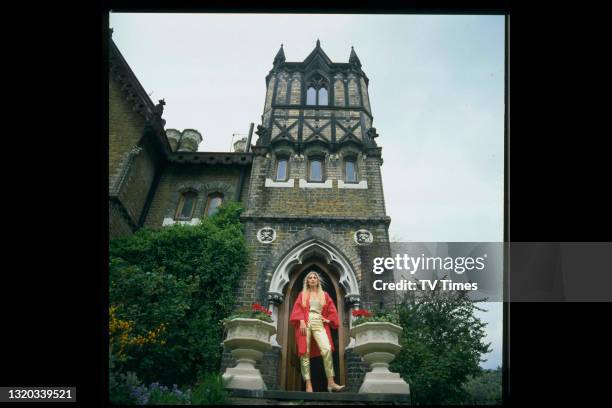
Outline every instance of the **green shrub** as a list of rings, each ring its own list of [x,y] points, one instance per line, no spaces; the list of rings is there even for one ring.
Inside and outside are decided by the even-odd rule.
[[[229,392],[224,388],[221,375],[217,374],[210,374],[205,376],[196,384],[191,393],[191,401],[192,405],[210,405],[229,404]]]
[[[152,383],[149,388],[149,394],[148,405],[191,405],[191,400],[190,391],[182,392],[176,385],[171,389],[165,386],[162,386],[157,383]]]
[[[109,399],[112,404],[117,405],[130,405],[138,402],[135,398],[132,393],[133,388],[139,386],[140,382],[135,373],[130,372],[128,373],[120,373],[116,371],[115,358],[111,353],[109,356]]]
[[[486,369],[482,369],[480,373],[469,378],[464,385],[465,390],[469,393],[469,400],[466,402],[472,405],[502,405],[502,376],[501,367],[494,370]]]
[[[228,203],[219,207],[218,213],[195,226],[176,225],[158,230],[142,229],[130,236],[110,241],[110,288],[111,322],[110,333],[112,352],[116,354],[118,370],[124,372],[133,371],[146,383],[157,381],[163,384],[193,384],[201,375],[219,371],[223,330],[221,320],[230,314],[234,305],[235,289],[247,264],[248,255],[242,225],[239,219],[242,209],[238,203]]]
[[[222,320],[222,323],[225,323],[237,318],[243,318],[256,319],[271,323],[274,321],[271,317],[272,313],[256,302],[251,308],[245,306],[240,309],[235,313],[228,317]]]
[[[352,313],[356,318],[353,322],[353,327],[363,323],[374,322],[386,322],[395,324],[399,325],[399,319],[397,313],[394,311],[389,311],[375,310],[371,312],[367,310],[363,309],[357,309]]]
[[[427,291],[408,291],[397,307],[398,313],[404,332],[400,342],[402,349],[391,365],[392,370],[401,374],[410,385],[413,403],[424,405],[446,405],[466,403],[469,399],[469,395],[463,385],[470,376],[479,374],[482,355],[490,352],[490,343],[484,343],[486,323],[476,317],[475,312],[478,308],[465,291],[459,292],[444,291],[439,284],[435,290]]]

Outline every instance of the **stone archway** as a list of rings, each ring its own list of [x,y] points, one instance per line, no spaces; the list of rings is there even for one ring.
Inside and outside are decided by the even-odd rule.
[[[272,339],[273,343],[281,347],[281,358],[279,370],[280,388],[286,390],[300,390],[302,386],[301,377],[295,353],[293,329],[288,322],[290,311],[301,287],[300,278],[311,268],[315,268],[329,280],[327,291],[335,299],[341,325],[337,332],[333,331],[334,342],[336,349],[334,357],[336,369],[336,381],[341,384],[346,384],[346,366],[344,356],[349,325],[345,324],[350,321],[350,314],[346,310],[359,301],[359,288],[356,276],[350,263],[343,254],[331,245],[317,238],[311,238],[297,245],[285,255],[276,268],[272,277],[268,293],[278,334]]]
[[[290,282],[289,274],[294,266],[303,263],[305,259],[314,254],[319,254],[329,264],[337,268],[339,272],[339,283],[345,291],[345,300],[358,301],[360,295],[358,282],[354,271],[350,263],[343,254],[331,245],[317,238],[312,238],[298,245],[293,249],[284,257],[276,268],[272,276],[268,292],[269,299],[280,299],[282,303],[284,287]]]

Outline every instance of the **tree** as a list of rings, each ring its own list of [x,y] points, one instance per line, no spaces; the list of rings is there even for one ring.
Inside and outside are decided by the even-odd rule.
[[[479,375],[469,378],[464,387],[470,396],[468,402],[470,404],[474,405],[478,404],[489,405],[502,405],[502,377],[501,366],[496,369],[494,370],[487,369],[482,371]]]
[[[435,290],[408,291],[398,304],[397,309],[400,324],[405,330],[401,341],[402,349],[390,367],[403,376],[410,384],[413,403],[422,404],[456,404],[466,402],[470,397],[463,385],[469,377],[480,373],[481,356],[491,351],[490,344],[483,343],[485,323],[475,317],[474,310],[480,310],[468,296],[466,291],[445,291],[438,284]]]

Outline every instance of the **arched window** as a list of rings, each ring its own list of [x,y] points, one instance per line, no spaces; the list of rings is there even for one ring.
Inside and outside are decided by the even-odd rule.
[[[322,158],[318,157],[313,157],[309,159],[308,165],[309,163],[308,170],[308,176],[309,182],[323,182],[324,168],[324,163]]]
[[[180,220],[191,220],[194,211],[197,195],[194,191],[189,191],[182,194],[180,198],[175,217],[175,219]]]
[[[213,216],[218,211],[218,207],[222,204],[223,200],[223,195],[220,193],[213,193],[208,196],[208,198],[205,212],[206,216]]]
[[[322,105],[324,106],[328,105],[328,92],[326,88],[320,88],[318,92],[318,105]]]
[[[307,105],[312,105],[327,106],[329,99],[329,94],[327,82],[321,75],[316,75],[312,78],[311,78],[308,84],[306,101]]]
[[[277,162],[275,180],[278,181],[286,181],[288,178],[288,159],[285,157],[280,157]]]
[[[345,160],[345,182],[348,183],[357,183],[357,167],[355,158],[348,158],[346,159]]]
[[[316,105],[316,101],[317,93],[316,89],[313,87],[309,87],[307,90],[307,105]]]

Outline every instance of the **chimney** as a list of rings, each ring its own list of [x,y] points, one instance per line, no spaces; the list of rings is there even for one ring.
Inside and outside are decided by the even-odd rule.
[[[235,142],[234,143],[234,151],[237,152],[245,152],[246,150],[247,138],[245,137],[241,139],[240,139]]]
[[[180,136],[177,145],[176,152],[197,152],[198,146],[202,140],[202,136],[197,130],[193,129],[185,129]]]
[[[171,148],[171,152],[175,152],[177,148],[179,140],[181,139],[181,132],[175,129],[166,129],[166,135]]]

